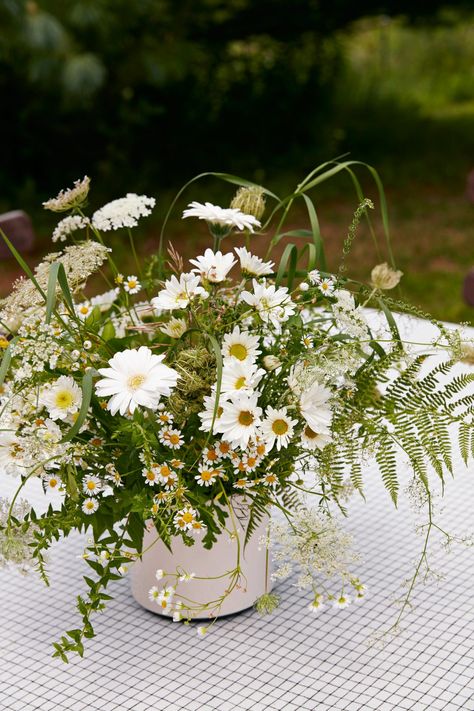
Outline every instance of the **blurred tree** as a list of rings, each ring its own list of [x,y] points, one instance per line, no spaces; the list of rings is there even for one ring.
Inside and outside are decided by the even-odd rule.
[[[200,0],[37,0],[0,0],[0,91],[4,99],[0,120],[3,149],[0,164],[0,188],[4,199],[22,196],[23,202],[40,184],[46,194],[86,171],[108,185],[108,192],[176,180],[202,169],[253,170],[270,163],[276,169],[293,161],[303,168],[337,151],[338,138],[323,127],[331,107],[333,83],[341,65],[341,54],[333,33],[358,17],[372,13],[404,13],[414,18],[434,13],[441,2],[367,1],[355,4],[340,0]]]

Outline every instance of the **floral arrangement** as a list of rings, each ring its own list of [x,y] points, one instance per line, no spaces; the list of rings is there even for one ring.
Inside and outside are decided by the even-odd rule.
[[[466,461],[474,449],[472,376],[459,374],[443,387],[439,380],[468,352],[460,334],[438,325],[439,337],[416,354],[401,338],[392,310],[419,312],[386,292],[396,288],[403,274],[385,262],[373,268],[369,285],[349,279],[345,264],[360,221],[374,205],[359,193],[360,202],[348,231],[338,272],[328,271],[316,211],[308,194],[317,184],[345,169],[354,175],[350,162],[320,166],[284,200],[254,184],[220,173],[217,177],[240,186],[229,208],[191,201],[182,218],[205,221],[213,244],[187,266],[175,248],[163,249],[163,232],[158,252],[141,264],[136,255],[132,231],[154,208],[155,199],[130,193],[87,216],[85,210],[90,185],[87,177],[43,205],[49,210],[68,213],[53,231],[53,242],[73,242],[47,258],[32,272],[4,235],[27,274],[0,305],[0,347],[5,351],[0,369],[0,468],[20,480],[13,500],[0,502],[0,561],[36,568],[47,582],[47,551],[55,540],[75,530],[89,532],[84,559],[94,577],[84,576],[88,591],[77,598],[82,624],[55,643],[55,655],[66,661],[70,652],[83,653],[83,640],[94,635],[90,617],[105,606],[107,584],[121,577],[141,554],[145,527],[151,519],[161,540],[169,547],[177,535],[190,547],[198,537],[210,549],[221,531],[233,532],[228,502],[235,496],[244,496],[249,506],[247,541],[273,506],[283,515],[270,529],[264,543],[275,547],[276,579],[298,568],[298,587],[309,590],[308,606],[315,613],[328,603],[341,608],[364,596],[365,586],[352,571],[351,542],[335,516],[352,492],[363,492],[363,472],[368,458],[374,459],[392,500],[398,501],[400,450],[411,467],[413,484],[431,514],[432,470],[440,477],[452,468],[450,427],[455,426],[462,455]],[[197,614],[168,580],[189,580],[193,571],[168,572],[149,594],[164,611],[187,623]],[[39,477],[45,490],[60,491],[60,503],[39,516],[20,496],[30,478]],[[124,275],[116,265],[106,237],[110,231],[123,230],[129,234],[136,274]],[[308,211],[310,229],[284,230],[294,200],[302,198]],[[84,296],[88,278],[101,269],[108,289],[97,296]],[[366,306],[375,306],[386,318],[387,330],[377,334],[367,320]],[[255,603],[260,612],[272,611],[279,601],[270,591]],[[426,369],[429,355],[448,349],[451,357]],[[254,256],[256,238],[269,246],[265,257]],[[286,243],[276,266],[272,255],[283,238]],[[218,618],[219,605],[206,610],[211,618]],[[234,237],[244,237],[245,246],[234,247]],[[385,223],[385,200],[379,193]],[[239,560],[232,574],[238,580]]]

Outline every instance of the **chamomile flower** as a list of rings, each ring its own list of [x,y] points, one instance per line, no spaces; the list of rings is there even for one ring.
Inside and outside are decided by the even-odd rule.
[[[198,519],[197,510],[189,506],[187,506],[182,509],[178,511],[174,518],[175,527],[179,530],[189,530],[193,528]]]
[[[184,443],[184,439],[181,432],[178,430],[167,427],[162,429],[159,434],[158,437],[161,443],[170,448],[175,449],[179,449]]]
[[[148,407],[153,410],[157,410],[161,396],[169,396],[177,381],[179,376],[175,370],[163,364],[164,355],[155,355],[146,345],[136,349],[129,349],[116,353],[109,361],[110,368],[100,368],[99,373],[105,377],[96,383],[96,392],[99,397],[105,397],[112,396],[107,405],[107,409],[114,415],[119,411],[122,416],[128,412],[133,413],[138,406]]]
[[[48,490],[58,490],[62,484],[60,477],[56,474],[47,474],[43,479]]]
[[[325,609],[326,605],[325,605],[323,600],[323,596],[319,594],[316,594],[314,600],[308,605],[308,609],[313,613],[315,613],[319,612],[324,609]]]
[[[319,285],[322,279],[321,273],[317,270],[316,269],[309,272],[308,273],[308,278],[312,285]]]
[[[160,608],[162,612],[169,612],[171,608],[172,601],[175,593],[175,588],[171,586],[167,586],[161,590],[156,599],[156,603]]]
[[[179,581],[184,582],[189,582],[194,578],[196,577],[196,573],[192,572],[191,573],[183,572],[184,573],[179,576]]]
[[[91,498],[86,498],[83,502],[81,507],[83,512],[88,515],[95,513],[96,512],[99,506],[97,499]]]
[[[69,415],[77,413],[82,403],[82,393],[80,388],[71,376],[60,376],[51,386],[44,389],[40,396],[40,401],[47,409],[52,420],[67,420]]]
[[[195,259],[188,260],[195,266],[194,272],[200,274],[201,278],[213,283],[219,283],[225,281],[229,272],[236,262],[233,257],[232,253],[223,254],[219,251],[215,252],[208,248],[203,255],[199,256]]]
[[[126,277],[123,285],[126,292],[130,294],[134,294],[138,293],[141,289],[141,284],[138,279],[135,275],[131,275]]]
[[[199,417],[201,420],[201,424],[200,428],[202,431],[209,432],[214,421],[214,431],[217,431],[216,428],[223,412],[224,403],[227,401],[228,397],[221,393],[216,410],[216,392],[214,388],[211,396],[204,396],[203,404],[205,409],[199,413]]]
[[[203,638],[208,632],[208,627],[202,626],[198,626],[197,629],[197,633],[198,637]]]
[[[188,327],[186,321],[181,318],[171,318],[167,323],[160,327],[160,331],[171,338],[178,339],[184,334]]]
[[[324,434],[329,434],[332,420],[332,412],[329,403],[332,394],[329,389],[317,383],[313,383],[312,385],[301,393],[299,404],[301,414],[309,426],[314,432]]]
[[[335,285],[334,280],[328,278],[324,278],[318,283],[318,287],[321,292],[326,295],[330,295],[334,293]]]
[[[254,362],[261,351],[259,349],[259,340],[258,336],[253,335],[246,331],[241,331],[239,327],[235,326],[232,332],[224,336],[222,347],[222,355],[225,360],[237,361],[246,364]]]
[[[206,447],[203,451],[202,456],[205,463],[213,464],[213,463],[217,462],[221,459],[221,455],[217,449],[212,447]]]
[[[229,362],[225,362],[222,377],[221,389],[223,393],[234,394],[239,392],[252,391],[257,387],[266,372],[255,364],[246,363],[235,360]]]
[[[256,309],[260,317],[263,322],[272,324],[275,328],[279,328],[280,324],[289,319],[294,312],[295,306],[291,299],[287,287],[277,287],[271,284],[267,286],[265,279],[260,283],[254,279],[252,280],[253,292],[245,291],[241,293],[239,300],[244,302]]]
[[[169,310],[182,309],[186,308],[193,299],[199,296],[205,298],[209,297],[206,291],[200,284],[200,276],[190,273],[182,273],[178,279],[173,275],[165,283],[164,289],[159,292],[157,296],[151,299],[151,303],[156,309],[163,310]]]
[[[219,454],[221,458],[225,458],[229,456],[232,450],[230,443],[225,440],[220,440],[215,446],[216,450]]]
[[[233,483],[234,488],[241,490],[244,490],[248,488],[252,485],[250,481],[246,478],[242,477],[238,479]]]
[[[302,345],[306,348],[310,349],[314,347],[314,340],[312,336],[308,334],[304,334],[301,340]]]
[[[265,262],[260,258],[251,254],[244,246],[240,248],[234,248],[239,258],[242,272],[245,276],[259,277],[271,274],[273,272],[274,264],[273,262]]]
[[[277,450],[288,446],[294,433],[294,427],[298,421],[290,418],[286,407],[275,409],[270,406],[266,409],[265,418],[262,422],[261,431],[269,446],[269,450],[276,444]]]
[[[91,314],[94,308],[90,301],[85,301],[75,306],[76,315],[78,316],[81,321],[85,321]]]
[[[254,393],[250,395],[244,394],[229,401],[223,404],[223,412],[217,423],[216,431],[222,434],[224,438],[234,445],[243,448],[247,447],[249,440],[257,434],[257,429],[261,423],[262,409],[257,405],[258,395]]]
[[[171,491],[177,488],[179,482],[177,474],[174,472],[170,472],[169,476],[165,479],[163,481],[163,485],[166,491]]]
[[[179,459],[175,458],[174,458],[169,461],[170,465],[173,469],[177,469],[180,470],[184,468],[185,464],[185,462]]]
[[[341,593],[338,597],[333,600],[333,607],[337,609],[343,609],[347,607],[351,604],[352,600],[349,596],[343,593]]]
[[[159,424],[164,425],[171,425],[173,422],[173,416],[171,412],[164,410],[162,410],[158,412],[157,416],[157,420]]]
[[[221,472],[221,471],[208,466],[204,464],[200,464],[198,468],[199,473],[194,477],[200,487],[201,486],[208,487],[212,485]]]
[[[83,480],[82,485],[83,491],[90,496],[95,496],[99,494],[102,490],[102,485],[100,480],[97,476],[91,475],[86,475]]]
[[[157,602],[160,594],[160,589],[156,586],[154,586],[149,589],[148,594],[149,600],[152,602]]]
[[[150,468],[144,468],[142,471],[142,475],[145,479],[145,483],[150,486],[153,486],[161,481],[159,477],[158,473],[154,466]]]
[[[162,579],[164,576],[164,571],[161,569],[157,569],[156,574],[155,572],[155,577],[158,581]]]
[[[273,488],[277,486],[278,482],[277,478],[273,473],[269,472],[263,477],[262,482],[264,486],[271,487]]]
[[[201,220],[204,220],[210,224],[223,228],[235,228],[241,231],[247,229],[252,233],[255,227],[260,227],[261,223],[252,215],[246,215],[236,208],[224,208],[212,204],[208,202],[204,204],[194,201],[189,204],[187,208],[183,213],[183,219],[190,217],[196,217]]]
[[[318,449],[322,450],[328,444],[332,441],[332,437],[330,433],[315,433],[308,424],[303,429],[301,436],[301,443],[304,449],[312,451]]]

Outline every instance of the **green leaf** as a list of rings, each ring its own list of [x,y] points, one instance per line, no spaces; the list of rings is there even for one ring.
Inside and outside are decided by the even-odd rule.
[[[92,371],[90,368],[84,375],[82,381],[82,403],[76,421],[69,431],[63,438],[63,442],[69,441],[78,433],[84,422],[87,416],[92,395]]]
[[[316,250],[316,263],[319,269],[323,271],[327,269],[324,249],[324,245],[320,230],[317,214],[312,201],[307,195],[303,194],[311,224],[313,242]]]
[[[108,341],[114,338],[115,338],[116,333],[115,328],[112,322],[111,321],[107,321],[103,329],[102,333],[102,337],[104,341]]]

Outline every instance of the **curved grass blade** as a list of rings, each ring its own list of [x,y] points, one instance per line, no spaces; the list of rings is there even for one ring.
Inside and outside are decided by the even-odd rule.
[[[78,416],[74,424],[65,436],[63,437],[62,442],[70,441],[79,431],[83,424],[87,416],[92,396],[92,371],[90,368],[84,375],[82,381],[82,401]]]

